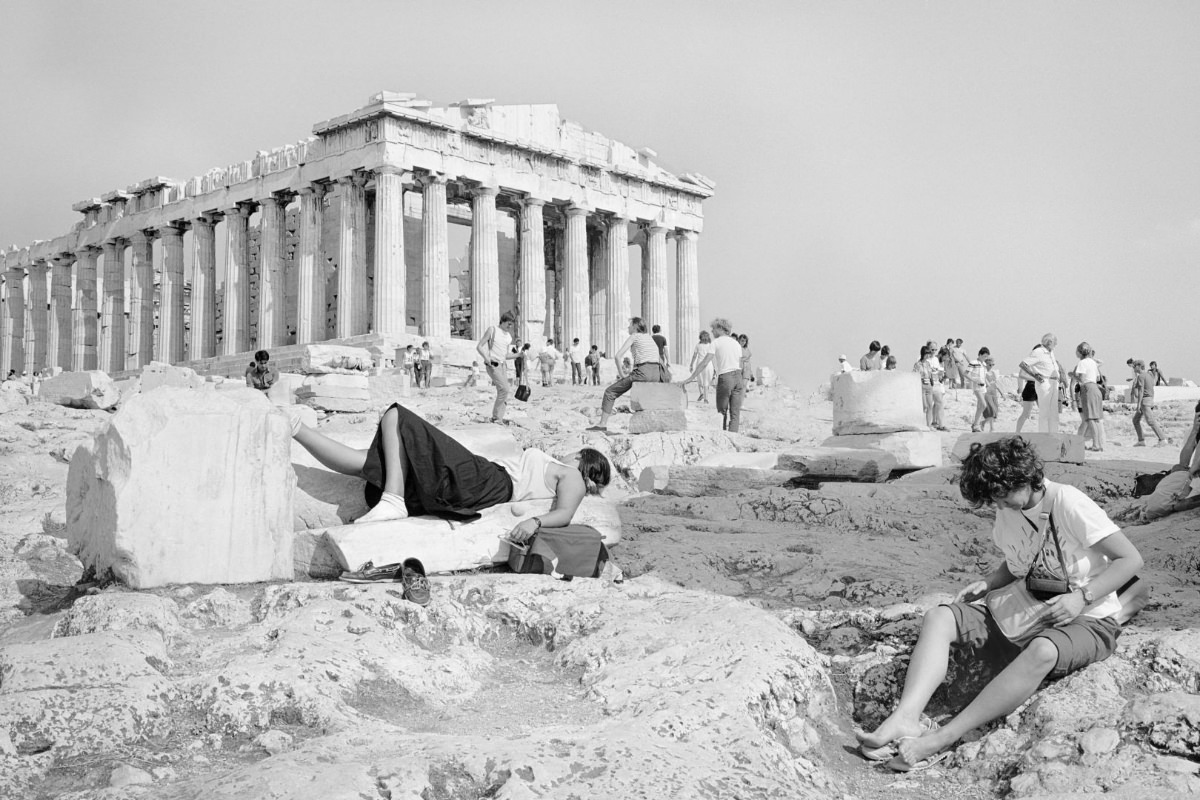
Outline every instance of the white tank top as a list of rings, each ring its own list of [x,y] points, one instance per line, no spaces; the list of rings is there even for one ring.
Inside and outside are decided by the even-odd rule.
[[[509,474],[514,484],[511,502],[539,499],[552,499],[556,494],[546,486],[546,474],[551,464],[566,466],[543,451],[533,448],[524,450],[519,461],[509,460],[498,462]]]

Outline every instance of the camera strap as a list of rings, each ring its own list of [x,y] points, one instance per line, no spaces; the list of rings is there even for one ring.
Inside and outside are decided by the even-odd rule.
[[[1058,494],[1056,492],[1052,499],[1048,485],[1045,490],[1046,494],[1043,500],[1043,509],[1039,514],[1039,522],[1036,527],[1026,516],[1026,522],[1037,531],[1039,540],[1037,555],[1031,565],[1030,569],[1041,558],[1048,533],[1052,537],[1062,572],[1062,579],[1069,582],[1067,563],[1060,542],[1059,536],[1052,515],[1052,505]]]

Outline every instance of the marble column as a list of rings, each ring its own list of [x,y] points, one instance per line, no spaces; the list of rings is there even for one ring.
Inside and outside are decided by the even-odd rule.
[[[422,334],[427,337],[449,338],[450,332],[448,241],[448,227],[446,211],[446,177],[439,175],[430,175],[424,180],[422,218],[424,233],[422,265]]]
[[[589,335],[587,339],[581,339],[581,344],[588,348],[592,343],[602,348],[606,340],[608,327],[607,312],[608,279],[607,270],[607,251],[608,245],[607,234],[608,220],[603,220],[599,227],[589,230],[589,278],[590,282],[589,295],[590,302],[589,321]],[[564,343],[564,347],[568,347],[573,343],[569,341]]]
[[[326,300],[326,282],[321,256],[321,231],[322,227],[324,184],[314,184],[300,189],[299,243],[296,255],[296,296],[297,308],[296,319],[297,331],[296,344],[305,344],[326,340],[325,312]]]
[[[158,229],[162,244],[161,257],[159,332],[159,345],[156,355],[159,360],[174,364],[184,361],[184,252],[183,237],[184,229],[180,226],[170,225]]]
[[[108,240],[102,244],[104,268],[99,357],[98,368],[109,373],[119,372],[125,369],[126,350],[125,279],[124,250],[126,246],[124,240]]]
[[[213,214],[200,217],[192,221],[193,267],[190,308],[191,312],[188,355],[190,360],[213,358],[216,354],[216,293],[216,262],[215,225],[220,216]]]
[[[3,377],[7,377],[8,371],[14,369],[19,376],[27,369],[25,342],[25,327],[26,323],[24,286],[25,270],[19,266],[7,270],[5,283],[6,289],[6,316],[4,322],[4,353],[5,357]]]
[[[226,210],[224,216],[227,232],[222,330],[221,355],[229,355],[250,351],[249,329],[250,281],[248,247],[248,220],[254,209],[253,203],[240,203],[233,208]]]
[[[51,265],[48,353],[48,366],[55,366],[67,371],[72,370],[72,265],[75,261],[73,254],[64,254],[52,260]]]
[[[500,315],[499,292],[498,232],[496,214],[496,199],[497,191],[495,187],[481,186],[475,190],[472,199],[472,228],[470,246],[470,283],[472,308],[472,335],[477,341],[489,326],[498,324]]]
[[[386,336],[399,336],[405,334],[407,298],[407,272],[405,264],[405,253],[403,207],[403,170],[389,165],[375,169],[374,297],[372,307],[372,327],[374,332]]]
[[[519,322],[518,335],[522,340],[540,345],[545,335],[546,309],[546,275],[543,215],[544,201],[532,197],[522,201],[519,222],[519,240],[520,264],[517,317]]]
[[[616,217],[611,220],[606,233],[607,238],[606,259],[605,263],[607,279],[607,329],[605,342],[596,342],[606,353],[614,354],[626,338],[629,320],[632,316],[630,306],[629,266],[628,251],[628,220],[620,217]]]
[[[130,291],[129,346],[126,363],[127,368],[134,369],[142,367],[154,359],[154,267],[152,257],[153,231],[137,231],[129,238],[132,253]]]
[[[649,331],[653,324],[659,324],[664,332],[669,330],[669,312],[666,239],[667,228],[658,224],[649,224],[645,230],[645,240],[642,247],[642,317]]]
[[[336,325],[336,337],[343,338],[366,333],[368,328],[367,282],[365,252],[366,219],[365,214],[365,176],[356,173],[338,179],[339,193],[339,229],[338,291]]]
[[[72,353],[71,370],[76,371],[96,370],[98,366],[99,323],[97,289],[97,266],[98,252],[93,246],[79,250],[76,255],[75,296],[75,310],[73,318]]]
[[[680,229],[676,235],[677,256],[676,261],[676,315],[675,342],[671,350],[676,360],[682,362],[683,358],[691,352],[698,340],[700,324],[697,249],[698,232]]]
[[[586,223],[589,209],[577,206],[571,206],[566,209],[565,260],[563,275],[563,303],[562,314],[563,322],[562,339],[569,344],[574,337],[584,341],[588,338],[590,317],[587,238]]]
[[[26,341],[26,354],[30,371],[40,370],[50,365],[48,347],[49,332],[48,315],[48,294],[47,289],[48,265],[44,260],[30,263],[28,270],[28,298],[29,316],[27,322],[28,337]]]
[[[290,197],[273,195],[264,200],[260,205],[261,213],[257,333],[255,349],[269,349],[286,343],[286,291],[284,262],[286,207]]]

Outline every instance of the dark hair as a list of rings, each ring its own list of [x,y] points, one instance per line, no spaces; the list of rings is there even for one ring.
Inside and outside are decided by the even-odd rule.
[[[881,345],[878,340],[873,340],[869,346],[869,351],[872,352],[881,351]]]
[[[647,329],[644,320],[639,317],[632,317],[630,320],[630,324],[634,327],[636,332],[645,333]]]
[[[593,344],[590,348],[592,350],[598,350],[598,346]]]
[[[651,329],[652,333],[660,333],[661,331],[661,326],[658,324],[654,324]]]
[[[981,357],[990,355],[990,349],[985,346],[979,349],[978,354]]]
[[[959,479],[959,486],[963,498],[977,508],[990,503],[998,496],[1004,496],[1027,484],[1034,492],[1044,488],[1044,466],[1034,447],[1020,436],[1010,436],[986,444],[974,443],[963,462]]]
[[[582,448],[579,452],[579,464],[578,468],[584,480],[587,494],[597,495],[611,482],[611,466],[609,461],[602,453],[592,448]]]
[[[550,338],[548,338],[546,342],[547,347],[548,346],[552,346],[554,342],[554,340]]]
[[[577,344],[581,341],[577,337],[573,339],[573,344]]]
[[[498,323],[501,325],[507,322],[511,322],[515,323],[516,321],[515,315],[510,311],[506,311],[502,313]]]
[[[745,346],[749,344],[749,337],[745,334],[738,334],[737,337],[740,342],[744,342]]]
[[[932,352],[932,351],[927,343],[920,348],[920,358],[923,359],[927,358]]]
[[[268,351],[264,350],[257,350],[254,356],[256,362],[262,362],[269,361],[270,357]]]
[[[880,354],[881,358],[885,358],[890,355],[890,346],[885,345],[880,348]]]

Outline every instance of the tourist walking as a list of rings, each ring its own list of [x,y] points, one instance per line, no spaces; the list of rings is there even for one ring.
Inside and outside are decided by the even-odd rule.
[[[951,360],[954,371],[954,382],[958,388],[967,388],[969,385],[968,375],[970,367],[970,363],[963,346],[963,339],[955,339],[953,343],[949,345]]]
[[[651,329],[651,335],[658,349],[659,355],[659,360],[664,366],[670,364],[669,351],[669,344],[667,338],[661,332],[661,326],[655,323]]]
[[[1169,385],[1169,381],[1159,368],[1156,361],[1150,361],[1148,371],[1154,379],[1154,386],[1165,386]]]
[[[745,393],[748,394],[755,385],[755,381],[752,363],[752,354],[749,345],[749,337],[744,334],[740,334],[737,338],[742,351],[740,362],[742,374],[742,380]]]
[[[699,332],[699,339],[694,349],[689,365],[689,370],[694,370],[699,363],[714,352],[710,331],[705,330]],[[713,368],[711,364],[698,374],[699,392],[698,402],[708,403],[709,390],[713,380]]]
[[[985,370],[985,405],[983,417],[988,432],[993,432],[995,423],[999,413],[1000,401],[999,375],[994,357],[989,354],[984,360]]]
[[[629,391],[634,382],[647,382],[656,383],[662,381],[663,369],[660,359],[658,345],[648,332],[645,322],[639,317],[632,317],[628,327],[628,337],[618,350],[614,357],[618,372],[618,379],[605,390],[602,400],[600,421],[586,430],[605,432],[617,398]],[[632,359],[632,368],[626,371],[625,352],[630,352]]]
[[[1032,377],[1038,409],[1038,431],[1045,433],[1058,433],[1061,375],[1062,369],[1052,351],[1058,340],[1054,334],[1048,333],[1042,337],[1041,341],[1021,363],[1022,372]],[[1018,421],[1018,433],[1027,416],[1024,411]]]
[[[1134,446],[1145,447],[1144,433],[1141,424],[1144,419],[1158,438],[1158,447],[1167,444],[1167,440],[1160,428],[1156,419],[1155,408],[1155,380],[1151,373],[1146,369],[1143,360],[1133,360],[1133,366],[1135,377],[1132,386],[1130,399],[1135,409],[1132,422],[1137,438]]]
[[[560,355],[555,347],[552,339],[548,339],[545,345],[538,354],[537,358],[540,366],[542,386],[548,387],[553,385],[554,377],[554,370]]]
[[[579,338],[574,338],[572,344],[568,350],[568,356],[570,364],[572,385],[584,385],[586,382],[584,374],[584,363],[588,352],[586,347],[580,343]]]
[[[1103,422],[1103,398],[1100,386],[1100,366],[1094,358],[1094,349],[1085,340],[1076,347],[1076,355],[1079,360],[1070,374],[1072,381],[1079,385],[1079,404],[1081,421],[1077,434],[1091,439],[1093,443],[1087,450],[1099,452],[1104,451],[1105,437]]]
[[[944,387],[943,382],[945,374],[931,347],[927,345],[920,350],[921,358],[914,366],[914,371],[920,375],[922,387],[923,404],[925,411],[927,425],[934,430],[945,431],[942,421],[942,415],[944,396]]]
[[[713,340],[713,352],[703,358],[684,382],[685,385],[698,377],[711,363],[716,374],[716,408],[722,416],[722,429],[731,432],[738,432],[740,427],[740,413],[744,397],[742,361],[742,349],[740,343],[731,336],[731,325],[725,318],[716,318],[710,324]]]
[[[597,345],[592,345],[585,359],[585,366],[588,370],[592,384],[598,386],[600,382],[599,372],[601,355]]]
[[[976,401],[974,415],[971,428],[972,432],[981,432],[986,402],[985,398],[987,386],[983,359],[990,356],[990,350],[986,347],[982,347],[975,359],[968,362],[966,374],[967,385],[971,388]]]
[[[496,396],[491,417],[492,422],[507,424],[505,416],[510,389],[507,371],[507,361],[518,358],[511,345],[516,322],[514,314],[507,310],[502,315],[498,324],[487,329],[477,344],[477,350],[483,361],[487,373],[496,389]]]
[[[425,388],[430,388],[433,362],[433,358],[430,343],[426,341],[422,343],[419,355],[421,368],[421,375],[423,382]]]

